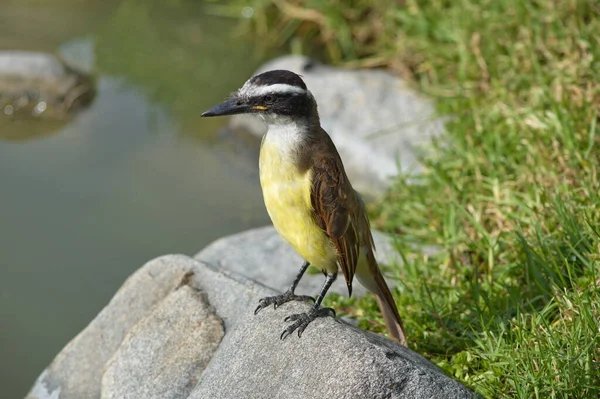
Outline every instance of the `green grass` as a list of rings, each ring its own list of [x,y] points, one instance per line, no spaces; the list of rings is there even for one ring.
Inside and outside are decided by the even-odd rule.
[[[390,266],[388,276],[399,283],[395,293],[409,336],[409,346],[440,366],[447,373],[487,398],[595,398],[600,396],[600,58],[600,6],[595,1],[442,0],[418,1],[252,0],[256,18],[244,23],[266,47],[288,45],[297,51],[319,54],[333,63],[361,66],[384,66],[414,83],[414,87],[437,99],[439,114],[451,117],[445,138],[434,144],[434,156],[424,160],[426,172],[417,178],[399,175],[391,189],[373,208],[373,226],[393,234],[405,264]],[[357,318],[362,327],[378,332],[386,331],[373,297],[350,299],[331,295],[327,303]],[[429,257],[414,250],[413,246],[436,245],[441,251]]]

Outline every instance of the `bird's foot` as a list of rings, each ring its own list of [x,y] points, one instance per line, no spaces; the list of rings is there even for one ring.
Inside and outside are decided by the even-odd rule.
[[[283,340],[297,330],[299,339],[303,332],[310,323],[317,318],[322,317],[331,316],[335,317],[336,315],[335,310],[331,308],[317,308],[313,307],[310,311],[305,313],[295,314],[288,316],[283,320],[287,322],[292,321],[294,322],[284,330],[280,337]]]
[[[313,297],[304,295],[296,295],[291,291],[289,290],[284,293],[280,295],[273,296],[260,299],[259,304],[254,313],[255,315],[263,309],[273,304],[275,309],[279,306],[285,303],[292,301],[315,301]]]

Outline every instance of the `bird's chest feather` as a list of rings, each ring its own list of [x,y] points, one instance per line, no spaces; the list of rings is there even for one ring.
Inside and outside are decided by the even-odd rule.
[[[336,254],[329,239],[315,222],[311,200],[312,173],[310,169],[302,171],[297,167],[293,151],[278,141],[281,137],[272,138],[266,135],[261,147],[259,166],[260,170],[260,181],[267,210],[276,229],[288,243],[292,245],[301,256],[315,266],[329,269],[335,266]]]
[[[261,148],[259,165],[260,171],[260,180],[266,207],[276,228],[285,236],[293,234],[287,230],[308,228],[307,224],[314,224],[312,213],[312,207],[310,195],[311,189],[311,174],[310,170],[300,172],[290,156],[269,142],[264,142]]]

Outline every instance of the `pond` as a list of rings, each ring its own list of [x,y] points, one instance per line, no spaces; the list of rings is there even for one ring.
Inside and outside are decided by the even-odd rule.
[[[0,6],[0,49],[59,52],[79,63],[93,65],[97,80],[97,93],[90,107],[63,123],[39,120],[17,121],[0,116],[0,380],[3,397],[22,398],[36,377],[70,339],[89,323],[131,273],[147,261],[162,254],[181,253],[192,255],[219,237],[269,223],[260,192],[257,173],[257,141],[224,132],[225,119],[200,119],[200,113],[239,86],[261,62],[252,46],[232,34],[235,21],[210,14],[206,5],[198,1],[82,0],[3,0]]]

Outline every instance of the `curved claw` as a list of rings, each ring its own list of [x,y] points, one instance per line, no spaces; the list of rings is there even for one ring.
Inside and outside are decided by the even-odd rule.
[[[286,322],[293,321],[293,323],[284,330],[281,335],[279,339],[283,340],[293,333],[294,331],[298,330],[298,337],[300,338],[302,334],[308,325],[317,318],[321,317],[325,317],[331,315],[335,317],[336,314],[334,309],[330,308],[313,308],[309,312],[297,314],[293,314],[288,316],[283,320]]]
[[[254,313],[254,315],[258,314],[258,312],[264,308],[260,303],[255,310]]]
[[[314,302],[315,300],[313,297],[304,295],[296,295],[291,291],[289,290],[282,294],[270,297],[266,297],[259,300],[259,304],[254,312],[255,315],[259,313],[263,309],[267,307],[273,303],[274,309],[283,304],[292,301],[310,301]]]
[[[301,336],[303,332],[307,326],[307,324],[305,325],[301,325],[298,329],[298,338],[301,338]]]
[[[254,313],[254,315],[258,314],[259,311],[263,309],[270,305],[271,302],[268,300],[274,297],[266,297],[259,300],[259,304],[255,310]]]
[[[324,308],[320,309],[326,311],[330,313],[333,318],[337,317],[336,311],[332,308]]]
[[[304,314],[294,314],[287,316],[284,320],[284,322],[295,321],[301,318]]]
[[[287,329],[285,330],[284,330],[280,336],[280,340],[284,340],[288,336],[291,334]]]

